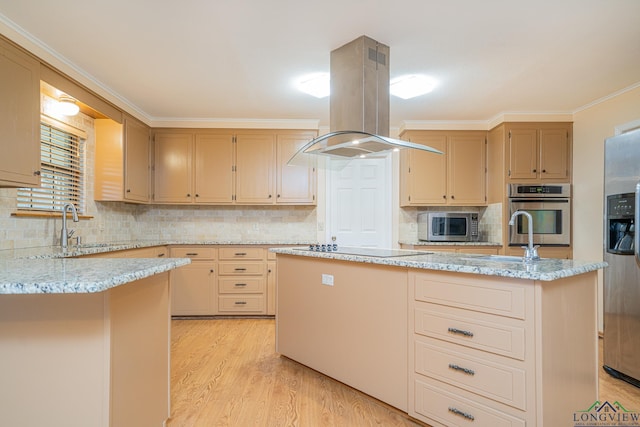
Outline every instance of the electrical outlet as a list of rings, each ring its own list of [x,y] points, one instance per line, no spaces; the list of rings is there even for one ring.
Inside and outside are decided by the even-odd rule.
[[[334,276],[332,275],[326,274],[322,274],[322,284],[324,285],[333,286],[334,284]]]

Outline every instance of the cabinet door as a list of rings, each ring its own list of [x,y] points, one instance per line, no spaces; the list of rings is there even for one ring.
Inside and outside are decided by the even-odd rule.
[[[131,118],[126,118],[124,126],[125,155],[124,158],[124,200],[131,201],[145,202],[149,201],[150,179],[150,173],[149,166],[150,160],[149,127]]]
[[[569,163],[568,159],[569,153],[569,137],[567,128],[562,128],[558,129],[542,129],[539,131],[540,145],[540,176],[542,180],[565,181],[569,179]]]
[[[312,205],[316,203],[315,199],[316,181],[315,159],[311,156],[307,156],[302,160],[304,164],[297,164],[287,165],[288,160],[303,146],[313,138],[313,134],[307,133],[299,135],[278,135],[276,145],[276,203],[281,204],[307,204]]]
[[[479,134],[461,135],[450,136],[448,143],[448,163],[449,167],[448,182],[448,205],[481,205],[486,204],[486,180],[485,176],[486,164],[486,145],[484,133]]]
[[[274,168],[275,164],[275,134],[238,134],[236,138],[236,204],[275,204]]]
[[[7,42],[0,40],[0,106],[0,149],[3,154],[0,158],[0,187],[40,187],[40,66],[39,62],[15,48]]]
[[[196,134],[195,139],[195,203],[228,204],[233,203],[234,182],[233,177],[234,151],[232,135],[214,135]]]
[[[513,129],[509,131],[509,179],[513,180],[530,179],[536,179],[538,175],[538,152],[537,129]]]
[[[446,182],[447,170],[447,140],[446,135],[442,135],[420,135],[410,136],[410,142],[427,145],[443,152],[443,155],[415,150],[403,150],[401,154],[401,173],[402,177],[401,194],[401,206],[424,205],[444,205],[447,201],[447,186]]]
[[[175,203],[188,203],[192,202],[192,143],[193,137],[191,134],[157,133],[155,136],[155,160],[154,183],[154,199],[156,202]]]
[[[217,296],[215,268],[214,263],[202,261],[193,261],[191,264],[171,271],[172,315],[207,315],[216,314],[216,300]]]

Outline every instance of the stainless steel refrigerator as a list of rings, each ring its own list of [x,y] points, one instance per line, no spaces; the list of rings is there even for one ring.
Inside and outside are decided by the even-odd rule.
[[[640,233],[636,233],[636,228],[640,223],[640,128],[605,140],[604,202],[605,212],[604,260],[609,264],[604,273],[604,369],[612,375],[640,387],[640,256],[638,252],[640,248]]]

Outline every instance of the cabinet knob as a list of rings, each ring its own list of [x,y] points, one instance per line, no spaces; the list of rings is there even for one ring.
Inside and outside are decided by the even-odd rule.
[[[446,199],[446,195],[443,195],[443,199]]]
[[[187,193],[186,197],[191,197],[191,194],[189,193]]]
[[[127,189],[126,192],[129,193],[132,191],[129,189]]]
[[[272,195],[270,194],[269,193],[268,198],[272,198]]]
[[[280,198],[281,197],[280,194],[277,194],[277,198]]]
[[[536,173],[537,171],[537,169],[533,169],[532,172]]]
[[[546,173],[546,170],[544,169],[543,168],[542,173]]]
[[[453,195],[452,194],[451,199],[455,199],[455,196]]]
[[[196,193],[195,196],[196,198],[199,197],[199,194]]]
[[[210,269],[210,273],[214,273],[214,269]]]
[[[37,170],[33,172],[34,177],[35,176],[39,176],[41,175],[41,171],[39,170]]]

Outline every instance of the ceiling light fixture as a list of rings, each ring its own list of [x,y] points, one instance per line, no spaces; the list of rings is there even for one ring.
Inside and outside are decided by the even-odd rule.
[[[437,85],[437,81],[430,77],[423,75],[413,74],[398,77],[390,81],[390,93],[395,96],[399,97],[403,99],[408,99],[423,95],[432,91]]]
[[[303,92],[311,95],[317,98],[324,98],[330,95],[330,77],[329,73],[316,73],[304,76],[297,81],[296,85],[299,90]]]
[[[75,99],[74,99],[67,95],[60,95],[58,102],[57,109],[60,114],[67,116],[72,116],[77,115],[80,109],[76,103]]]

